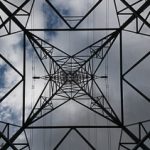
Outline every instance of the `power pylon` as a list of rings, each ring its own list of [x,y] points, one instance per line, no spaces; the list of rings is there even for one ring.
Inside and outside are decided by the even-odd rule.
[[[115,0],[110,2],[115,13],[116,19],[118,24],[101,27],[93,25],[93,27],[84,25],[89,21],[90,16],[100,9],[106,2],[102,0],[95,0],[89,7],[88,11],[80,15],[72,14],[63,8],[61,10],[54,1],[46,0],[41,2],[45,12],[49,15],[46,26],[38,28],[34,26],[37,22],[30,26],[35,16],[34,12],[38,3],[37,0],[22,0],[18,2],[7,0],[0,0],[0,7],[1,12],[0,17],[0,36],[2,40],[6,38],[12,40],[13,35],[17,35],[22,38],[20,44],[22,48],[22,63],[21,61],[22,70],[12,63],[13,57],[17,54],[7,57],[4,52],[0,54],[1,60],[19,76],[20,80],[2,94],[0,100],[3,109],[5,103],[9,103],[9,99],[13,101],[16,97],[10,96],[17,88],[22,89],[21,106],[17,106],[22,108],[21,113],[21,123],[17,124],[11,123],[6,120],[1,120],[0,133],[1,145],[1,149],[28,149],[32,150],[31,142],[31,136],[29,139],[29,131],[48,130],[58,130],[63,129],[64,132],[56,143],[49,148],[55,150],[61,148],[65,141],[73,132],[86,144],[88,149],[109,149],[110,145],[101,147],[93,142],[100,138],[92,136],[92,141],[83,130],[89,131],[103,129],[114,129],[120,134],[120,138],[116,138],[118,150],[135,150],[139,149],[150,150],[150,120],[143,120],[142,115],[139,120],[128,125],[126,119],[124,112],[125,107],[125,89],[124,85],[126,84],[136,92],[137,96],[149,105],[150,99],[148,95],[135,84],[129,81],[126,77],[144,61],[149,57],[150,52],[143,53],[134,64],[129,66],[127,70],[124,69],[123,55],[124,51],[123,47],[124,45],[123,35],[126,33],[148,38],[150,37],[150,0],[136,0],[132,1],[126,0]],[[93,124],[87,123],[81,124],[53,125],[48,118],[58,110],[65,106],[71,102],[78,105],[96,116],[96,121],[100,120],[101,124],[97,123]],[[100,36],[100,38],[89,41],[87,46],[79,51],[77,46],[77,50],[69,52],[61,49],[56,45],[51,43],[51,36],[58,33],[70,33],[87,33]],[[107,72],[109,62],[104,68],[104,63],[114,47],[118,47],[117,57],[118,63],[114,69],[118,70],[117,80],[117,84],[119,91],[114,89],[115,93],[118,93],[119,104],[116,109],[113,103],[116,103],[111,99],[111,95],[106,94],[110,76]],[[31,107],[27,106],[29,90],[32,92],[29,81],[35,82],[35,87],[45,84],[41,90],[35,91],[38,96],[34,100]],[[31,71],[39,70],[30,76],[30,70],[28,67],[28,62],[30,58],[30,54],[34,59],[34,66]],[[54,18],[57,23],[52,24]],[[5,71],[2,67],[0,73]],[[45,118],[45,123],[40,123]],[[116,60],[111,60],[113,64]],[[133,97],[128,97],[129,101]],[[133,107],[137,107],[136,102]],[[1,113],[5,112],[2,108]],[[61,26],[57,25],[59,21]],[[63,119],[63,111],[61,116]],[[138,80],[142,80],[143,77]],[[103,19],[103,14],[101,14]],[[93,24],[95,23],[93,19]]]

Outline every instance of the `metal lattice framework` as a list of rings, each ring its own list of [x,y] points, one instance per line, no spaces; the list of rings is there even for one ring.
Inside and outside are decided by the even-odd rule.
[[[0,17],[0,35],[1,39],[20,33],[22,34],[22,51],[23,55],[22,66],[22,72],[4,55],[0,54],[1,60],[11,68],[21,79],[3,95],[1,96],[0,101],[2,105],[10,94],[16,90],[16,88],[22,84],[22,112],[21,110],[22,121],[21,125],[16,125],[2,120],[0,131],[1,149],[5,150],[8,149],[32,149],[29,142],[26,130],[53,129],[64,129],[67,131],[53,149],[59,149],[67,137],[74,131],[87,145],[92,150],[98,149],[81,131],[81,129],[105,129],[105,128],[121,130],[120,140],[118,142],[118,150],[130,149],[135,150],[139,149],[148,150],[150,149],[150,126],[145,125],[150,122],[149,120],[138,120],[140,121],[129,125],[126,122],[124,115],[124,84],[126,84],[134,90],[136,91],[139,97],[143,97],[143,99],[149,106],[150,99],[146,94],[127,79],[126,76],[147,58],[148,58],[150,53],[149,51],[141,57],[139,59],[136,63],[130,66],[128,70],[124,71],[123,56],[123,38],[124,31],[149,38],[150,24],[150,0],[136,0],[132,3],[127,0],[114,0],[113,2],[115,11],[118,21],[118,28],[84,27],[82,24],[94,10],[104,2],[103,0],[97,0],[95,4],[83,15],[64,15],[53,3],[53,1],[47,0],[43,1],[51,12],[64,23],[64,28],[56,27],[38,28],[28,28],[28,24],[35,5],[36,0],[22,0],[19,2],[14,3],[9,0],[0,0],[0,7],[1,12]],[[71,101],[73,101],[106,121],[109,121],[109,124],[97,125],[50,125],[43,125],[35,123],[64,106]],[[85,48],[76,52],[72,55],[71,55],[52,44],[46,39],[35,33],[45,32],[43,33],[68,32],[94,32],[102,32],[104,31],[109,31],[109,34],[103,36],[98,40],[91,43]],[[103,90],[100,83],[101,81],[108,80],[109,76],[106,74],[100,74],[102,66],[112,48],[115,44],[116,40],[119,44],[119,76],[119,98],[120,104],[119,113],[115,109]],[[28,89],[27,80],[28,80],[27,53],[29,50],[36,55],[35,61],[38,61],[44,69],[45,75],[37,74],[32,76],[32,80],[35,82],[45,82],[44,86],[41,92],[31,108],[27,113],[26,103],[27,99],[26,97]],[[135,23],[134,28],[128,29],[128,27],[133,23]],[[123,5],[123,8],[119,9],[119,4]],[[24,141],[20,143],[20,135]],[[136,131],[131,129],[134,127],[138,129]],[[145,26],[147,30],[144,30]]]

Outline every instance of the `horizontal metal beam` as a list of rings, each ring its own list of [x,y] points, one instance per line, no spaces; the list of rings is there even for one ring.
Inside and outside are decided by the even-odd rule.
[[[82,126],[30,126],[25,129],[69,129],[67,128],[76,129],[74,128],[83,129],[89,129],[87,128],[95,129],[99,129],[97,128],[101,129],[103,128],[103,129],[107,128],[105,129],[110,128],[122,128],[119,126],[106,126],[102,125],[96,126],[98,125],[94,126],[84,126],[80,125]]]
[[[90,31],[104,31],[108,30],[111,31],[115,31],[119,29],[120,28],[75,28],[77,29],[70,28],[72,29],[64,28],[54,28],[50,29],[26,29],[29,31],[33,31],[31,32],[38,31],[87,31],[85,32]]]

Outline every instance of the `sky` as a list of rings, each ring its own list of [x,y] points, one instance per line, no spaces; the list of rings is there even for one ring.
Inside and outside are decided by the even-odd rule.
[[[57,49],[60,49],[66,53],[72,55],[111,33],[111,31],[91,31],[87,32],[83,31],[59,32],[42,32],[31,32],[54,46],[53,55],[58,56],[58,55],[65,56]],[[34,125],[46,125],[50,126],[65,125],[102,125],[111,124],[111,123],[91,112],[84,107],[73,101],[70,101],[65,104],[42,119],[34,123]],[[32,76],[44,76],[46,73],[29,40],[26,37],[26,117],[28,116],[35,103],[46,83],[46,80],[33,80]],[[110,103],[120,118],[120,68],[119,37],[118,37],[111,48],[107,58],[98,70],[96,75],[104,75],[106,71],[106,66],[108,66],[108,83],[109,87],[107,94]],[[0,35],[6,35],[0,38],[0,54],[6,58],[22,75],[23,71],[23,32],[14,33],[20,30],[12,20],[12,26],[11,30],[14,34],[7,35],[7,34],[5,28],[0,29]],[[125,124],[130,124],[141,121],[147,120],[150,118],[149,103],[127,84],[123,81],[124,106]],[[149,45],[150,38],[146,35],[137,34],[129,32],[123,31],[123,72],[125,72],[149,51],[150,43]],[[46,2],[41,0],[35,0],[35,2],[26,29],[33,29],[62,28],[67,28],[66,24],[63,22]],[[113,0],[103,0],[99,6],[85,19],[79,27],[92,28],[103,28],[108,27],[115,28],[119,27]],[[23,83],[19,83],[21,84],[12,92],[8,95],[0,105],[0,121],[4,121],[15,124],[21,125],[22,121],[22,93]],[[26,130],[32,150],[42,150],[53,149],[59,141],[69,129],[36,129],[34,130]],[[116,150],[118,145],[120,129],[78,129],[90,142],[96,149],[111,150]],[[51,2],[60,13],[64,16],[81,16],[87,12],[98,0],[69,0],[52,0]],[[148,97],[150,97],[149,92],[150,85],[149,80],[150,71],[149,68],[149,57],[147,57],[134,69],[124,77]],[[4,95],[21,80],[21,76],[2,59],[0,59],[0,97]],[[61,146],[60,150],[90,149],[87,145],[76,132],[72,130]],[[106,84],[105,79],[97,79],[97,82],[106,95]],[[25,26],[28,18],[27,16],[22,17],[16,16],[19,21]],[[125,7],[120,0],[116,0],[118,11]],[[119,17],[121,24],[128,18],[131,16],[127,15],[120,15]],[[11,2],[19,7],[25,0],[13,0]],[[144,34],[150,34],[149,28],[144,25],[141,31]],[[125,29],[132,31],[135,31],[135,21]],[[27,11],[30,11],[33,1],[32,0],[23,8]],[[13,13],[16,9],[3,0],[2,1]],[[100,94],[95,85],[94,88],[94,97],[100,96]],[[88,49],[77,56],[89,55],[90,50]],[[54,100],[52,105],[57,106],[63,102],[63,100],[59,101]],[[17,140],[22,141],[26,140],[24,134],[22,134]],[[0,10],[1,17],[4,20],[8,17]],[[13,135],[18,128],[12,126],[11,135]],[[150,10],[147,8],[142,14],[144,18]],[[43,95],[47,97],[50,90],[48,87]],[[130,128],[130,130],[137,134],[136,126]],[[133,7],[137,10],[143,2],[143,1]],[[100,60],[96,58],[94,60],[94,65],[96,66]],[[149,132],[150,127],[150,123],[146,123],[146,128]],[[48,68],[49,59],[45,59],[44,62]],[[88,105],[89,103],[89,98],[86,97],[88,102],[82,102]],[[133,3],[137,0],[128,1],[126,2]],[[122,140],[130,140],[129,136]],[[0,129],[2,130],[4,126],[1,124]],[[150,22],[150,16],[146,21]],[[128,9],[124,12],[131,12]],[[74,27],[74,22],[70,24]],[[40,49],[38,48],[38,53],[40,53]],[[140,19],[138,24],[141,24]]]

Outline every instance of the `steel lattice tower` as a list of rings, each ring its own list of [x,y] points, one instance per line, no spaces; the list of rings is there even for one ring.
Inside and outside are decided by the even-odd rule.
[[[115,139],[116,143],[111,142],[113,146],[117,143],[118,150],[150,150],[150,120],[143,120],[142,115],[139,120],[131,124],[127,124],[124,111],[127,106],[125,104],[125,84],[137,93],[137,97],[141,98],[146,103],[146,107],[149,105],[150,99],[148,95],[135,84],[129,81],[127,76],[148,58],[150,53],[149,51],[143,52],[134,63],[129,65],[128,69],[124,69],[123,53],[125,48],[123,37],[125,33],[137,36],[146,37],[149,41],[150,31],[150,0],[112,0],[111,3],[118,23],[115,28],[110,24],[104,27],[96,26],[86,26],[85,21],[95,24],[87,19],[97,10],[101,8],[106,1],[102,0],[95,0],[86,13],[79,15],[74,13],[73,15],[62,8],[58,8],[54,0],[42,0],[44,10],[49,15],[46,27],[36,28],[34,25],[39,23],[31,22],[34,18],[37,0],[20,0],[22,1],[0,0],[0,38],[2,43],[3,39],[7,38],[8,42],[17,34],[21,40],[20,44],[22,56],[21,69],[16,66],[13,62],[13,55],[6,55],[1,51],[11,51],[0,46],[0,58],[3,63],[19,76],[20,80],[14,81],[14,85],[7,90],[4,94],[0,94],[1,110],[1,117],[7,108],[3,106],[16,98],[11,95],[17,88],[21,89],[22,94],[17,107],[21,107],[21,123],[11,123],[3,117],[0,127],[0,142],[2,150],[11,149],[28,149],[32,150],[29,134],[30,130],[38,132],[42,129],[43,131],[54,130],[61,130],[65,131],[54,145],[50,149],[61,149],[61,147],[72,133],[75,133],[82,142],[86,144],[89,149],[98,150],[103,148],[94,144],[96,140],[93,135],[92,141],[85,132],[96,130],[96,132],[108,129],[117,131],[120,136]],[[65,106],[71,102],[75,103],[80,107],[84,108],[96,116],[96,120],[102,122],[93,124],[88,123],[80,124],[52,124],[53,119],[48,123],[48,118],[50,114],[55,114],[55,112],[63,107],[65,112]],[[88,45],[79,51],[76,44],[77,50],[68,52],[57,47],[60,47],[52,43],[49,37],[63,33],[66,37],[66,33],[70,34],[83,33],[91,36],[95,34],[100,37],[88,41]],[[106,95],[108,89],[104,90],[109,83],[110,75],[106,73],[107,66],[104,67],[104,63],[112,49],[118,49],[116,56],[118,60],[117,65],[113,68],[117,73],[117,85],[118,89],[113,89],[118,95],[117,110],[111,96]],[[38,86],[42,89],[35,91],[38,95],[34,100],[31,107],[26,106],[29,100],[28,94],[32,91],[30,86],[32,81],[35,83],[34,87]],[[31,67],[34,72],[30,77],[31,69],[28,68],[28,62],[31,54],[34,59],[34,66]],[[145,70],[141,68],[140,72],[145,72],[144,76],[137,79],[142,81],[146,75]],[[4,70],[0,64],[0,73],[5,75]],[[103,150],[110,148],[104,142]],[[57,23],[58,19],[63,24],[61,28]],[[45,123],[39,122],[45,118]],[[135,102],[133,107],[138,107]],[[102,18],[108,17],[102,14]],[[2,86],[3,81],[0,81],[0,85]],[[133,98],[128,96],[129,101]],[[145,45],[141,41],[140,45]],[[117,61],[112,59],[112,63]],[[62,111],[62,121],[64,116]],[[70,39],[67,41],[69,46]],[[107,138],[103,135],[104,140]],[[36,74],[34,70],[38,70]],[[138,74],[134,74],[135,78]],[[1,76],[0,80],[4,80]],[[31,26],[28,25],[30,21]],[[87,121],[89,116],[86,117]],[[129,42],[131,37],[129,36]],[[69,5],[69,3],[64,5]],[[142,112],[143,110],[138,110]]]

